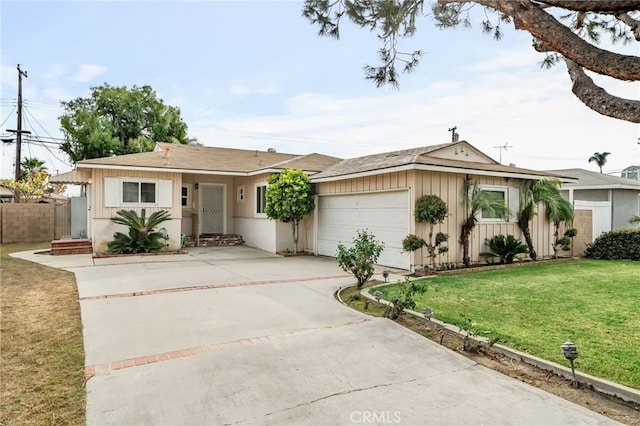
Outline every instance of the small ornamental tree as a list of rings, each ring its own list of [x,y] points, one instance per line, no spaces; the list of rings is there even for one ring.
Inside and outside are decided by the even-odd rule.
[[[268,180],[269,185],[266,192],[266,202],[265,213],[269,218],[292,224],[292,232],[294,244],[294,253],[298,253],[299,228],[299,224],[315,207],[314,194],[308,176],[301,170],[295,170],[289,169],[270,176]]]
[[[341,243],[338,246],[337,260],[340,267],[346,272],[353,274],[357,280],[358,289],[373,276],[374,266],[383,250],[385,246],[380,242],[375,240],[375,236],[366,230],[358,230],[358,236],[354,238],[352,246],[348,248]]]
[[[429,227],[429,231],[427,240],[419,239],[421,245],[427,248],[428,254],[430,259],[431,267],[435,269],[435,259],[437,255],[447,251],[448,247],[442,245],[448,240],[448,235],[439,231],[435,236],[435,242],[433,241],[435,225],[442,223],[448,214],[448,209],[446,203],[439,197],[435,195],[425,195],[417,200],[414,211],[414,215],[417,222],[422,223],[426,222]],[[407,238],[411,239],[409,235],[403,242],[403,249],[411,251],[411,245],[406,245]]]

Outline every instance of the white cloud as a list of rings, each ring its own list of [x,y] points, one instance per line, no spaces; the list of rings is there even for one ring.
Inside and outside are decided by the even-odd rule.
[[[247,86],[239,84],[233,84],[230,88],[229,90],[232,94],[242,96],[246,95],[250,93],[250,89]]]
[[[76,82],[82,82],[80,83],[88,82],[92,80],[96,77],[106,72],[106,68],[98,65],[82,64],[76,72],[72,77]]]

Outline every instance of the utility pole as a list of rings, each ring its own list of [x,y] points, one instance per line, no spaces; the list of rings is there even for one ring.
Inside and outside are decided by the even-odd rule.
[[[27,77],[27,71],[23,71],[18,63],[17,67],[18,73],[18,91],[17,114],[17,129],[13,130],[7,129],[7,132],[16,133],[16,149],[15,172],[14,180],[17,181],[20,179],[21,155],[22,133],[29,134],[32,132],[22,130],[22,108],[23,104],[22,95],[22,77]]]

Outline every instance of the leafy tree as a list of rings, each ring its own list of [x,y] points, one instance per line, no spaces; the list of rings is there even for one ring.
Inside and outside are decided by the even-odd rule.
[[[559,189],[560,181],[549,179],[541,179],[539,180],[526,180],[521,183],[518,218],[518,224],[524,235],[529,249],[529,255],[532,260],[537,260],[537,254],[534,247],[531,235],[530,223],[537,212],[537,207],[539,203],[543,204],[547,211],[553,211],[559,209],[559,204],[565,200],[562,196]]]
[[[490,248],[490,252],[481,253],[480,256],[493,257],[497,257],[500,259],[500,263],[505,264],[512,264],[517,254],[524,254],[529,252],[527,245],[512,235],[505,236],[501,234],[485,240],[486,245]]]
[[[594,162],[599,166],[600,172],[601,173],[602,173],[602,169],[606,163],[607,161],[607,157],[612,153],[608,152],[595,152],[588,160],[589,163]]]
[[[48,173],[41,171],[36,171],[28,174],[23,178],[17,181],[13,179],[2,179],[2,185],[12,190],[18,203],[34,203],[41,199],[45,194],[49,193],[48,188]]]
[[[159,240],[167,240],[168,236],[165,229],[155,230],[158,225],[170,219],[170,213],[164,210],[156,211],[146,218],[146,209],[142,208],[140,217],[135,210],[120,210],[116,213],[116,217],[111,218],[111,222],[129,227],[128,235],[118,231],[114,233],[114,240],[108,243],[108,252],[118,254],[128,254],[152,252],[156,252],[165,248],[167,245]]]
[[[640,224],[640,214],[639,216],[635,216],[630,219],[629,222],[630,224],[634,225],[636,224]]]
[[[418,20],[429,13],[439,28],[471,27],[471,10],[474,6],[483,8],[481,25],[482,31],[492,35],[497,41],[503,37],[502,24],[513,24],[514,28],[529,32],[534,38],[533,49],[546,55],[541,64],[548,67],[564,60],[572,83],[572,92],[588,107],[600,114],[632,122],[640,122],[640,101],[616,97],[594,83],[585,70],[623,81],[640,81],[640,57],[620,54],[596,46],[603,34],[611,37],[612,43],[640,41],[640,21],[637,11],[640,7],[640,0],[566,1],[562,0],[439,0],[432,2],[425,12],[425,0],[385,1],[357,0],[306,0],[303,9],[303,16],[319,27],[319,35],[339,38],[341,20],[345,16],[358,26],[377,32],[382,45],[378,53],[381,64],[377,66],[365,65],[365,76],[380,86],[385,84],[398,85],[398,65],[404,73],[413,71],[418,64],[422,51],[404,52],[399,47],[399,39],[414,37]]]
[[[124,87],[114,87],[106,85],[91,88],[90,96],[85,98],[80,97],[70,101],[61,102],[65,112],[60,118],[61,127],[65,140],[60,147],[70,158],[73,163],[86,159],[140,152],[151,151],[157,142],[178,143],[185,144],[189,142],[187,135],[187,125],[182,121],[179,108],[165,105],[150,86],[134,86],[130,89]]]
[[[308,176],[301,170],[293,170],[289,169],[270,176],[268,180],[269,185],[266,192],[266,202],[265,213],[269,218],[292,224],[292,232],[294,244],[294,253],[298,252],[299,228],[299,224],[315,207],[314,194]]]
[[[510,213],[508,208],[503,200],[497,200],[491,197],[487,192],[483,192],[477,183],[473,182],[469,179],[463,179],[462,202],[467,210],[467,215],[463,223],[460,240],[463,246],[463,262],[467,268],[471,266],[470,254],[470,240],[471,234],[478,222],[480,214],[484,211],[496,217],[506,219],[509,217]]]
[[[26,157],[21,163],[21,169],[20,178],[21,180],[25,178],[30,174],[36,172],[47,172],[47,168],[45,162],[35,157]]]
[[[341,243],[338,246],[337,260],[340,267],[346,272],[353,274],[357,280],[357,286],[360,287],[365,283],[373,276],[374,266],[378,259],[384,248],[383,244],[376,240],[374,235],[366,230],[358,230],[358,235],[353,240],[352,246],[348,248]]]

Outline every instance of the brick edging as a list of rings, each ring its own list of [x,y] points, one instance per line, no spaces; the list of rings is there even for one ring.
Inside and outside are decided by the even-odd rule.
[[[481,336],[475,338],[484,346],[502,354],[512,359],[521,361],[570,380],[573,380],[571,369],[550,361],[498,344],[489,346],[488,339]],[[580,372],[576,371],[576,381],[598,392],[608,395],[616,397],[624,401],[640,404],[640,391],[621,384],[616,383]],[[457,326],[454,326],[432,318],[428,320],[421,313],[414,311],[405,309],[404,312],[422,319],[426,322],[429,321],[462,338],[465,337]],[[382,283],[361,290],[360,294],[373,301],[376,301],[375,297],[368,293],[368,289],[389,285],[389,283]],[[391,305],[391,302],[381,299],[380,298],[379,303]]]

